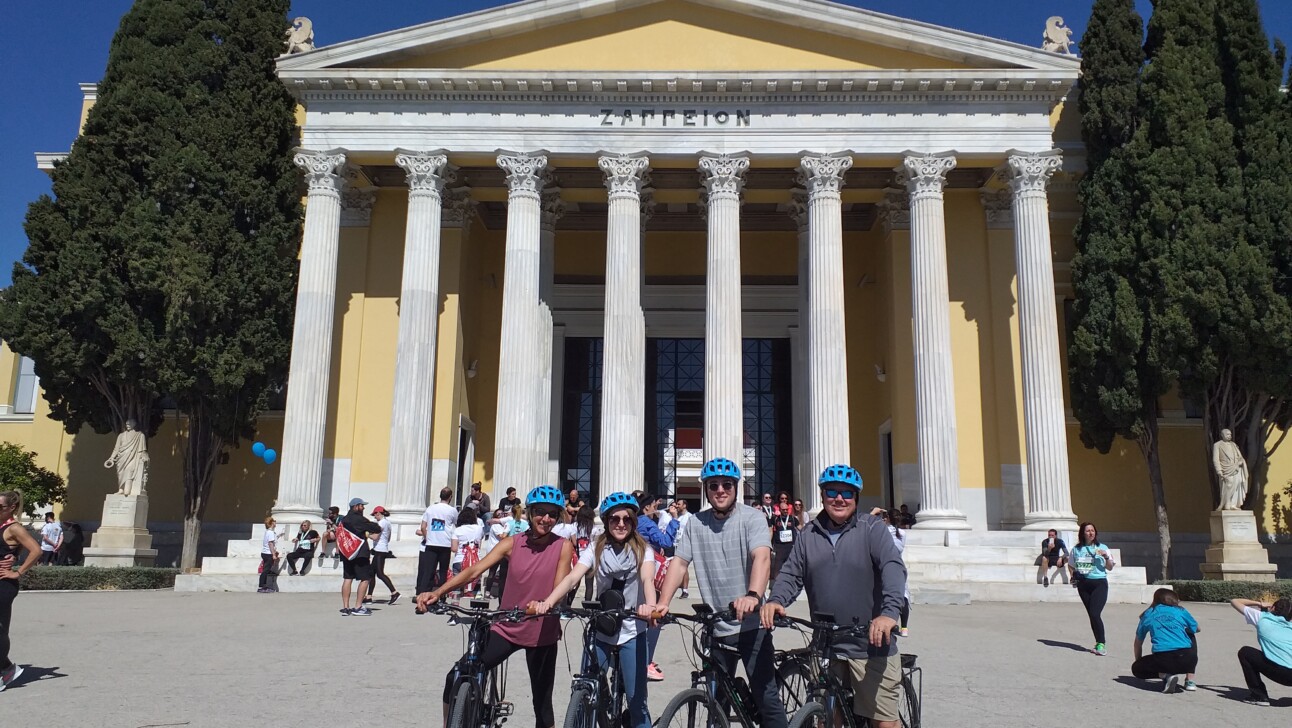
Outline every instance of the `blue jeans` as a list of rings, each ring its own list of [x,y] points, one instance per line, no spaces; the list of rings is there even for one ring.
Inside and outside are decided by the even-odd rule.
[[[633,728],[652,728],[647,703],[647,644],[644,633],[639,635],[619,647],[620,667],[626,695],[629,714]],[[595,644],[596,655],[600,666],[605,669],[609,662],[607,646],[598,639]]]
[[[659,640],[662,628],[660,627],[648,628],[647,634],[648,644],[647,663],[653,663],[657,645]]]

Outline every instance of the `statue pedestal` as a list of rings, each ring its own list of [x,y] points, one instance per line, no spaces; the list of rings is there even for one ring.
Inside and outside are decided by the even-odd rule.
[[[105,567],[153,566],[158,551],[152,548],[152,538],[147,528],[148,496],[126,496],[112,494],[106,496],[100,527],[91,537],[91,545],[84,550],[85,565]]]
[[[1246,510],[1216,510],[1210,514],[1211,546],[1205,551],[1205,561],[1200,566],[1204,579],[1240,581],[1274,582],[1277,565],[1270,563],[1267,551],[1259,542],[1254,513]]]

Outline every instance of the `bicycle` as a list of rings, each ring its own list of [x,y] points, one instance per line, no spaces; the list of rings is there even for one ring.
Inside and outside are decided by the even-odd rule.
[[[829,670],[835,634],[845,633],[868,640],[868,627],[859,624],[837,625],[831,615],[820,613],[813,615],[815,620],[806,620],[786,615],[776,618],[776,625],[800,630],[811,630],[810,652],[815,656],[811,663],[812,678],[807,700],[794,714],[788,728],[835,728],[835,712],[840,712],[843,728],[867,728],[870,721],[854,714],[851,708],[854,694],[850,683]],[[903,654],[901,658],[902,672],[899,702],[899,721],[904,728],[920,728],[920,706],[922,699],[922,669],[916,665],[916,656]]]
[[[603,610],[597,602],[584,601],[582,609],[568,607],[560,611],[584,621],[584,631],[581,668],[571,681],[571,697],[564,721],[565,728],[629,728],[632,724],[626,708],[626,690],[621,673],[619,645],[601,642],[608,655],[608,663],[603,669],[596,655],[598,619],[620,620],[638,618],[633,610]]]
[[[464,656],[455,665],[456,674],[450,692],[448,728],[499,728],[514,712],[514,705],[505,700],[506,661],[487,671],[479,663],[480,653],[493,625],[502,622],[519,622],[534,617],[519,609],[488,611],[489,601],[472,600],[470,610],[442,602],[431,605],[428,612],[438,614],[450,614],[457,624],[469,628]]]
[[[761,724],[761,716],[746,680],[728,672],[723,663],[713,659],[713,650],[720,650],[735,653],[737,648],[716,641],[713,634],[717,623],[734,619],[734,611],[731,607],[718,613],[706,604],[694,604],[695,615],[671,614],[664,618],[663,622],[688,621],[697,625],[693,630],[693,652],[699,660],[698,669],[692,672],[692,687],[677,694],[666,706],[655,726],[659,728],[681,727],[690,728],[728,728],[733,720],[745,728],[754,728]],[[792,701],[796,706],[801,703],[808,684],[807,675],[803,668],[808,659],[808,651],[804,649],[778,653],[777,679],[778,689],[783,701]]]

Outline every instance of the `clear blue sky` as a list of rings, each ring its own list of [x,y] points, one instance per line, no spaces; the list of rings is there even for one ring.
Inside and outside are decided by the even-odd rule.
[[[99,81],[104,69],[108,47],[121,16],[131,6],[131,0],[44,0],[6,3],[0,29],[0,67],[6,69],[6,101],[0,108],[0,259],[0,286],[9,284],[12,262],[20,258],[27,244],[22,224],[28,202],[50,189],[47,176],[35,168],[34,153],[67,151],[75,137],[81,101],[77,83]],[[1091,0],[843,0],[848,4],[1039,47],[1045,19],[1051,15],[1063,16],[1079,40],[1089,15]],[[317,44],[325,45],[506,3],[499,0],[430,0],[297,0],[291,13],[310,17],[315,23]],[[1267,32],[1292,42],[1292,0],[1262,0]],[[1136,0],[1146,18],[1151,8],[1149,0]]]

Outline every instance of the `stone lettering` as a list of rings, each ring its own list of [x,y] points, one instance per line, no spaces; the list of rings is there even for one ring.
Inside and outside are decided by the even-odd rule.
[[[625,125],[630,122],[633,118],[633,114],[631,110],[626,110],[622,113],[620,124],[621,126]]]
[[[662,126],[667,126],[668,120],[676,117],[676,110],[667,109],[662,112],[663,122]]]
[[[684,126],[696,126],[695,119],[698,113],[694,110],[683,110],[683,116],[684,120],[683,122]]]
[[[725,111],[718,111],[713,114],[714,121],[718,124],[722,125],[728,123],[729,119],[729,114]]]
[[[601,109],[602,118],[601,121],[601,126],[609,126],[613,125],[611,118],[614,114],[613,109]]]
[[[750,127],[752,120],[752,111],[748,109],[726,110],[698,109],[643,108],[618,110],[612,109],[600,109],[599,126],[627,126],[636,123],[641,127],[668,127],[671,121],[680,121],[682,126],[694,127],[699,126],[727,126],[733,124],[739,127]]]
[[[737,126],[750,126],[751,114],[749,110],[736,110]]]

